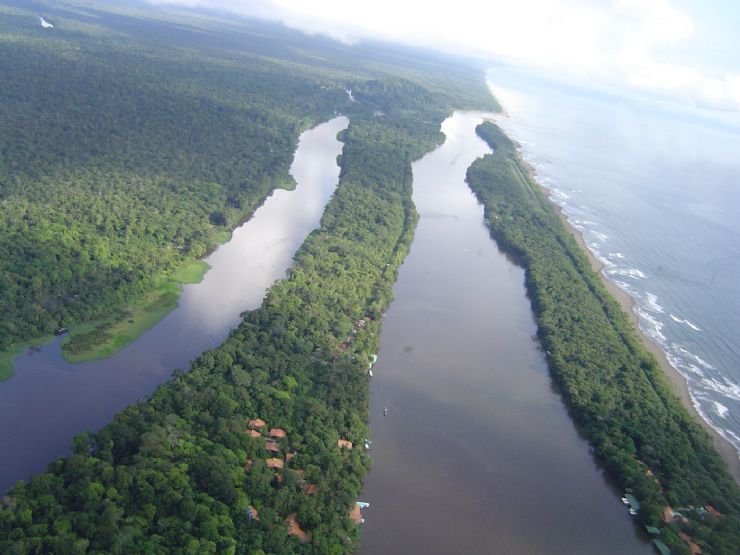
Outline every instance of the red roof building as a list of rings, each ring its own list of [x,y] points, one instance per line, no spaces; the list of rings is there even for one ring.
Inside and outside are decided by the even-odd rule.
[[[250,419],[248,423],[248,427],[252,429],[260,429],[265,427],[266,425],[265,421],[261,419],[257,418],[255,419]]]

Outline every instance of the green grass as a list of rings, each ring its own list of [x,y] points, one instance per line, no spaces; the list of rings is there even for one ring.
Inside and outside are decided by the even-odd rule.
[[[195,284],[200,282],[210,267],[207,263],[201,260],[194,260],[186,263],[179,267],[171,276],[169,281],[178,284]],[[223,243],[229,240],[231,234],[227,231],[225,231],[217,237],[219,243]]]
[[[156,289],[141,296],[133,302],[118,309],[107,318],[79,325],[72,328],[62,344],[62,355],[68,362],[77,363],[109,358],[134,341],[154,326],[178,306],[182,284],[192,284],[200,282],[210,267],[204,261],[189,261],[180,267]]]
[[[223,230],[216,233],[214,237],[214,241],[219,245],[224,244],[230,240],[232,232],[227,230]],[[206,265],[206,271],[207,269],[207,263]],[[191,282],[185,282],[188,283],[193,283]],[[202,280],[202,275],[201,278]]]

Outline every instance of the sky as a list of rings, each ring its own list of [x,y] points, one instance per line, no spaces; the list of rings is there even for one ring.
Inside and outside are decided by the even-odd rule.
[[[309,0],[148,0],[152,3],[221,9],[259,18],[276,20],[307,32],[324,34],[349,43],[372,38],[476,56],[573,80],[614,87],[709,108],[740,111],[740,15],[740,2],[729,0],[441,0]]]

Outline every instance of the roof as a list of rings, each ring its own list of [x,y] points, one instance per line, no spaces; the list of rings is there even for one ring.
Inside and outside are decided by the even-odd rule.
[[[272,428],[269,432],[269,436],[272,437],[279,438],[283,438],[287,436],[287,434],[284,429],[276,428]]]
[[[652,543],[661,555],[671,555],[671,552],[667,545],[661,540],[657,539],[654,539]]]
[[[341,448],[343,448],[352,449],[353,445],[351,441],[346,440],[342,439],[337,440],[337,445]]]
[[[628,501],[631,507],[639,511],[640,507],[640,503],[639,502],[634,495],[627,493],[626,492],[625,497]]]
[[[255,419],[250,419],[248,423],[249,428],[261,428],[265,427],[266,424],[264,420],[257,418]]]
[[[261,437],[261,433],[256,430],[252,429],[251,429],[246,433],[250,436],[254,438],[258,438]]]
[[[692,555],[698,555],[702,553],[701,547],[693,542],[693,538],[687,534],[683,532],[678,532],[678,536],[689,546]]]
[[[349,513],[349,518],[356,524],[361,524],[363,520],[362,518],[361,509],[358,505],[355,504],[350,508]]]
[[[280,447],[275,441],[268,439],[266,439],[266,444],[265,446],[268,451],[274,452],[278,452],[280,451]]]
[[[265,461],[268,468],[277,468],[282,469],[284,465],[283,461],[281,459],[275,458],[269,458]]]
[[[657,528],[649,525],[645,525],[645,528],[648,533],[652,535],[660,535],[661,531]]]
[[[284,520],[288,525],[287,533],[292,536],[296,537],[301,543],[306,543],[310,542],[310,536],[301,529],[299,524],[296,519],[296,513],[292,513]]]
[[[705,505],[704,508],[710,515],[715,516],[721,516],[721,514],[716,508],[711,505]]]
[[[254,507],[250,505],[247,510],[247,514],[249,518],[255,520],[259,521],[259,515],[258,511]]]
[[[306,495],[314,495],[317,493],[318,489],[317,485],[313,484],[306,484],[303,489]]]

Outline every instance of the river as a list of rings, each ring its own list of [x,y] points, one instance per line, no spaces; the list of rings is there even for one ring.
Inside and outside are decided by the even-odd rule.
[[[653,553],[594,459],[585,440],[579,436],[549,376],[546,363],[535,337],[536,326],[525,290],[524,272],[499,251],[483,224],[483,210],[464,181],[467,166],[489,150],[473,131],[484,115],[476,113],[456,113],[442,124],[447,142],[413,165],[413,199],[421,216],[414,240],[394,288],[395,298],[384,318],[379,355],[370,392],[373,465],[360,498],[367,503],[360,553],[419,553],[594,554]]]
[[[335,162],[343,146],[336,137],[348,124],[347,117],[338,117],[302,133],[290,171],[297,184],[293,191],[275,190],[244,225],[235,230],[229,242],[221,246],[206,259],[211,268],[200,283],[183,286],[179,307],[137,340],[108,359],[78,364],[67,363],[60,354],[60,337],[38,350],[32,350],[15,358],[15,377],[0,384],[0,492],[4,492],[15,482],[45,469],[49,462],[69,452],[72,438],[82,431],[99,429],[124,407],[148,394],[170,377],[173,369],[186,368],[191,360],[205,350],[218,346],[239,323],[241,313],[260,306],[268,288],[277,280],[284,277],[296,251],[311,230],[318,226],[324,209],[338,182],[339,168]]]

